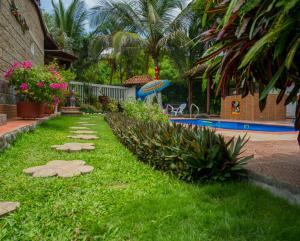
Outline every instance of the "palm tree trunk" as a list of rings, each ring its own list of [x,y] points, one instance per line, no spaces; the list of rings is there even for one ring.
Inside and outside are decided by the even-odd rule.
[[[193,82],[192,84],[192,79],[188,79],[187,81],[188,85],[188,107],[190,111],[190,108],[193,102],[193,95],[192,86]]]
[[[145,67],[144,72],[144,73],[148,75],[149,67],[149,55],[147,52],[145,55],[145,62],[144,69]]]
[[[207,99],[206,103],[207,101],[207,106],[206,108],[207,114],[210,114],[211,110],[211,78],[209,75],[207,83]]]
[[[154,58],[153,56],[155,67],[156,78],[157,80],[160,79],[160,75],[159,62],[158,57],[155,56]]]

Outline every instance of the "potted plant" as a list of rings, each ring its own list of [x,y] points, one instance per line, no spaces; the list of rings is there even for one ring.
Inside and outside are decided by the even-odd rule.
[[[57,102],[61,95],[60,93],[62,89],[66,88],[66,85],[57,73],[54,73],[45,67],[33,67],[31,61],[25,61],[20,63],[18,62],[14,63],[11,68],[9,68],[5,74],[5,78],[9,81],[9,84],[15,88],[18,97],[17,108],[17,113],[18,117],[25,118],[42,118],[45,114],[45,104],[51,104]]]

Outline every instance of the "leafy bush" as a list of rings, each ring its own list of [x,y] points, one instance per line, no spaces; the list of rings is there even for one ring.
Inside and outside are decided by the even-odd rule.
[[[176,175],[181,179],[192,181],[203,180],[224,180],[235,177],[243,172],[242,167],[250,157],[240,157],[241,151],[247,141],[245,137],[226,141],[223,136],[217,134],[212,130],[208,128],[195,127],[187,128],[185,126],[176,124],[155,122],[146,122],[132,119],[123,114],[117,113],[107,114],[106,118],[114,133],[118,136],[122,143],[126,146],[144,162],[156,168]]]
[[[108,112],[118,112],[119,108],[118,106],[118,102],[114,100],[110,99],[109,100],[109,101],[106,107]]]
[[[99,113],[101,112],[100,109],[98,109],[94,106],[86,104],[80,106],[80,111],[81,111],[85,113]]]
[[[150,121],[167,122],[168,120],[168,116],[164,114],[163,113],[161,108],[156,104],[152,103],[153,104],[148,104],[145,102],[133,100],[128,100],[123,103],[124,114],[125,113],[128,117],[133,118],[141,121],[150,122]]]

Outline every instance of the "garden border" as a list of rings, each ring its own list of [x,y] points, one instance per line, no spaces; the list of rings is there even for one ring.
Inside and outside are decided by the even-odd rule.
[[[8,132],[1,135],[0,136],[0,152],[1,152],[10,147],[12,143],[16,140],[18,135],[22,133],[24,133],[32,131],[37,128],[38,125],[49,120],[57,117],[61,115],[60,113],[58,113],[39,119],[37,119],[34,123],[19,127],[13,130]]]

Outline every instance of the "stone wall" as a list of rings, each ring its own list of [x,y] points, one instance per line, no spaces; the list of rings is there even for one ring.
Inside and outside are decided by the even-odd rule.
[[[271,93],[268,97],[266,107],[263,112],[260,111],[259,106],[259,94],[253,95],[255,96],[249,95],[242,99],[240,95],[234,96],[236,95],[229,96],[222,100],[221,105],[221,118],[226,119],[242,120],[259,121],[278,121],[286,119],[286,107],[284,104],[284,99],[278,106],[276,103],[277,95]],[[238,101],[240,104],[240,113],[233,113],[231,106],[233,101]]]
[[[9,104],[14,104],[15,100],[13,92],[7,85],[4,79],[4,73],[14,61],[19,61],[30,60],[35,64],[44,64],[44,34],[37,10],[32,0],[14,0],[19,12],[25,19],[30,29],[24,33],[20,25],[10,11],[10,6],[11,0],[1,0],[0,3],[0,105]],[[5,108],[11,108],[9,105]],[[0,112],[1,114],[1,107]]]

